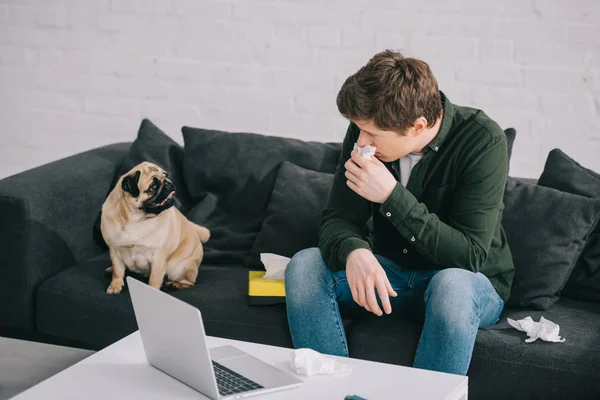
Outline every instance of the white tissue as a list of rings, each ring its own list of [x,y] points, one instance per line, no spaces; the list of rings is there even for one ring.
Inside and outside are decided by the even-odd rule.
[[[546,319],[542,316],[539,322],[534,322],[530,316],[517,321],[507,318],[508,323],[517,330],[526,332],[529,337],[525,342],[530,343],[538,339],[538,338],[548,342],[564,342],[566,339],[560,337],[559,334],[560,326]]]
[[[265,275],[261,278],[277,279],[284,280],[285,269],[290,261],[290,258],[271,253],[261,253],[260,256],[261,261],[265,267],[266,271]]]
[[[374,156],[376,149],[375,147],[368,145],[366,145],[362,147],[359,147],[355,142],[354,146],[354,150],[357,150],[365,159],[370,160],[372,156]]]
[[[344,364],[333,358],[324,355],[311,349],[305,348],[293,350],[290,367],[298,374],[308,376],[319,374],[336,374],[350,372],[351,370],[351,366]]]

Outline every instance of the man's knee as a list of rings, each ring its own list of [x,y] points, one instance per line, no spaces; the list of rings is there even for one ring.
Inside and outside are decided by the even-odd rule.
[[[461,295],[469,294],[471,287],[471,281],[475,274],[470,271],[458,268],[448,268],[440,271],[433,276],[428,286],[427,291],[430,295],[434,293],[443,297],[455,297]]]
[[[450,268],[442,270],[434,275],[429,284],[425,293],[425,303],[431,303],[432,307],[428,307],[430,312],[435,312],[439,316],[449,320],[469,318],[473,313],[473,309],[475,305],[475,295],[472,283],[475,274],[471,271],[455,268]]]
[[[312,297],[317,292],[320,290],[324,279],[323,275],[327,273],[327,269],[319,248],[309,248],[300,251],[292,257],[285,270],[285,277],[286,297],[288,301],[300,300]]]
[[[319,248],[307,248],[296,253],[289,262],[285,270],[285,282],[291,282],[302,281],[308,278],[307,273],[312,270],[314,273],[315,264],[323,263],[322,257]]]

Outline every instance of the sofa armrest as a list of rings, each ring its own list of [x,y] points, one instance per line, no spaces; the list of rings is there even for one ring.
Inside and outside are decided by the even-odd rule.
[[[83,152],[0,180],[0,327],[29,330],[34,329],[35,292],[38,284],[63,269],[103,251],[94,241],[93,226],[108,192],[116,170],[126,155],[131,143],[118,143]]]

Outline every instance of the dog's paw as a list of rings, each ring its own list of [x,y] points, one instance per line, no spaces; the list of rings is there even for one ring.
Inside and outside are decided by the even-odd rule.
[[[173,285],[171,281],[167,281],[163,283],[160,290],[161,290],[165,292],[172,292],[178,290],[178,288]]]
[[[186,289],[190,288],[194,285],[190,282],[186,281],[170,281],[165,284],[165,290],[168,291],[174,291]]]
[[[107,289],[107,294],[117,294],[121,293],[123,287],[123,283],[121,282],[111,282],[111,283]]]

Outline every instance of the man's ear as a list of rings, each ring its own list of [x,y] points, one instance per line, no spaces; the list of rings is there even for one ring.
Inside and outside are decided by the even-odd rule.
[[[140,193],[138,186],[140,175],[140,171],[136,171],[134,174],[124,177],[122,181],[122,189],[126,192],[130,193],[134,198],[138,197]]]
[[[414,126],[415,132],[414,130],[415,136],[417,136],[427,129],[427,121],[424,117],[420,117],[415,121]]]

